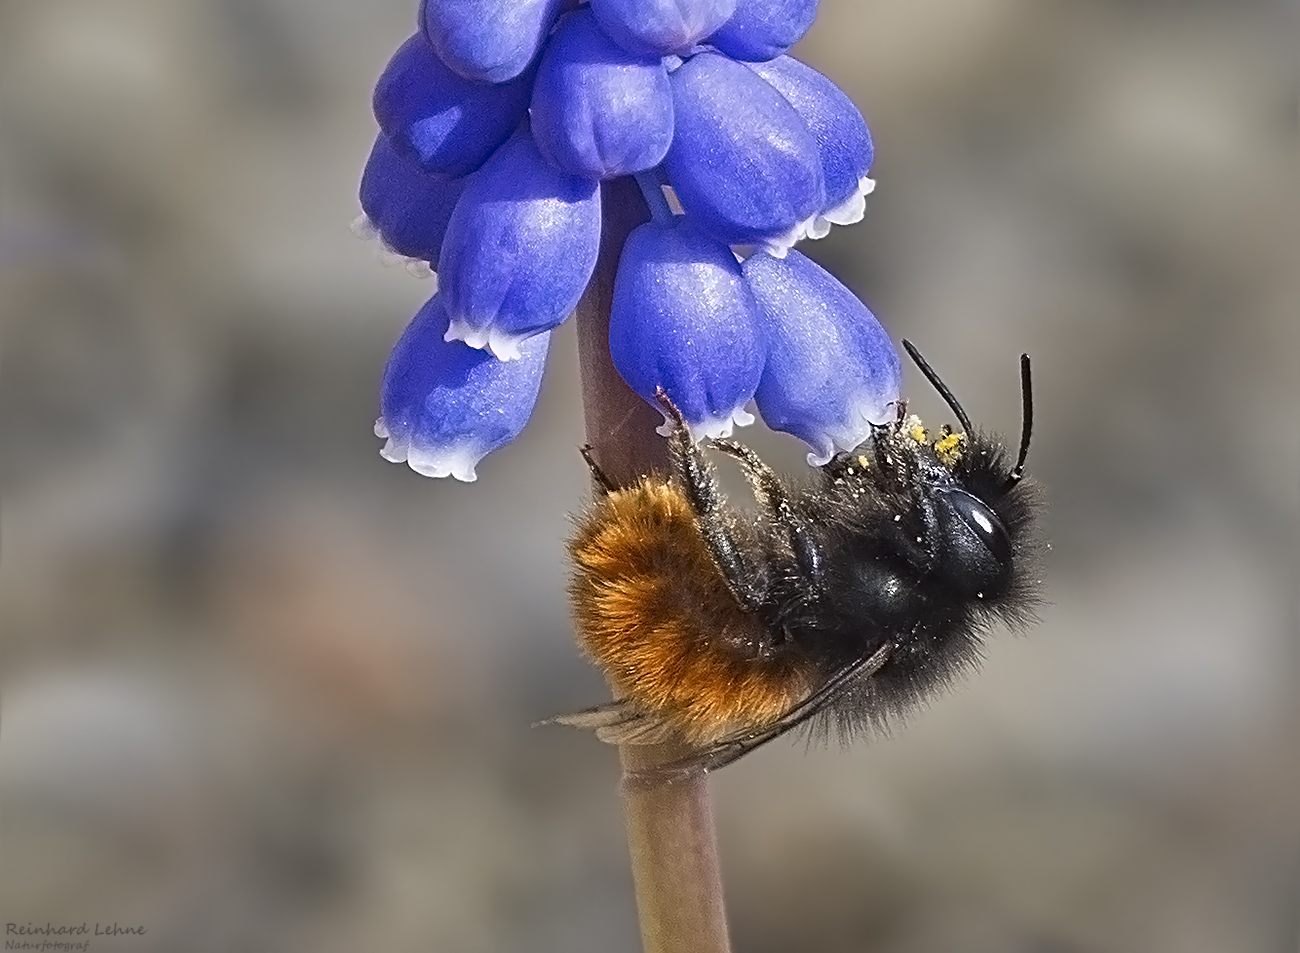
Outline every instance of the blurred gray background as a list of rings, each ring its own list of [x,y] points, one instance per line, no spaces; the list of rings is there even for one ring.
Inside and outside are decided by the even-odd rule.
[[[381,460],[370,431],[385,352],[430,289],[349,235],[357,180],[372,137],[369,87],[414,21],[414,0],[8,0],[0,5],[0,480],[3,719],[0,729],[0,921],[145,924],[146,936],[95,944],[105,951],[606,951],[638,948],[612,752],[587,736],[530,722],[607,697],[572,645],[563,597],[562,539],[586,491],[572,329],[559,333],[536,417],[519,442],[482,463],[477,485],[430,481]],[[1014,433],[1018,425],[1017,353],[1034,355],[1039,419],[1030,467],[1050,493],[1049,607],[1025,638],[997,637],[982,675],[922,713],[899,736],[840,752],[776,743],[713,780],[736,950],[920,953],[1233,953],[1294,951],[1300,864],[1295,848],[1297,435],[1296,94],[1294,11],[1285,3],[1104,0],[827,0],[799,55],[841,83],[868,116],[879,150],[867,220],[808,249],[863,296],[895,336],[916,339],[980,423]],[[802,465],[795,442],[757,432],[747,438],[787,468]],[[923,416],[947,414],[914,372],[907,386]]]

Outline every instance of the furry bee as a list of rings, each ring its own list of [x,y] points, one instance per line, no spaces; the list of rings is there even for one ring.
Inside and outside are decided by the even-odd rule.
[[[881,728],[920,705],[979,663],[984,634],[996,622],[1020,628],[1030,622],[1035,602],[1037,490],[1023,475],[1033,425],[1029,356],[1021,356],[1022,423],[1019,453],[1013,465],[998,438],[976,431],[954,395],[910,342],[903,346],[958,419],[962,432],[944,426],[933,436],[901,405],[895,422],[876,426],[857,451],[839,454],[804,483],[781,478],[741,443],[716,439],[711,448],[738,461],[757,500],[757,515],[751,518],[727,505],[703,450],[693,443],[679,410],[661,393],[660,402],[674,425],[669,439],[672,477],[648,476],[626,489],[615,488],[584,449],[599,495],[568,545],[574,568],[570,589],[580,644],[611,681],[619,700],[555,720],[595,730],[605,742],[630,744],[685,740],[694,752],[674,768],[716,770],[791,730],[807,725],[848,738],[865,729]]]

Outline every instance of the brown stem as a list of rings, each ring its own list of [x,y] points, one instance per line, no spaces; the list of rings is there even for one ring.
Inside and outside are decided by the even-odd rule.
[[[728,953],[729,946],[716,841],[705,772],[658,777],[646,770],[680,759],[684,750],[674,745],[628,746],[620,748],[624,777],[639,775],[635,784],[624,782],[622,792],[635,890],[645,953]],[[653,471],[665,472],[667,463],[665,441],[654,432],[662,417],[628,388],[611,363],[608,342],[609,318],[615,274],[621,249],[630,231],[649,217],[634,180],[623,178],[602,183],[603,224],[600,257],[591,282],[577,309],[578,344],[587,439],[597,462],[614,483],[624,486]]]

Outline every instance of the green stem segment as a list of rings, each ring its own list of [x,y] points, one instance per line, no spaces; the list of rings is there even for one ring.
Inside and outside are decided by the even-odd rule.
[[[678,760],[686,752],[675,745],[625,746],[620,749],[624,778],[637,774],[637,783],[623,783],[622,792],[636,898],[645,953],[729,953],[721,877],[706,775],[701,771],[682,777],[680,773],[658,779],[650,769]],[[667,472],[666,442],[654,432],[662,416],[628,388],[612,365],[608,342],[609,317],[618,260],[628,233],[648,218],[647,207],[632,178],[622,178],[601,183],[603,224],[600,256],[591,282],[577,309],[578,344],[587,439],[601,468],[617,485],[624,486],[653,471]]]

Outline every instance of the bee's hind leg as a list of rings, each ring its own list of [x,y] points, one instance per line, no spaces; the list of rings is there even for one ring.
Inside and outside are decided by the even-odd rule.
[[[617,487],[609,478],[594,459],[592,446],[588,444],[581,447],[580,452],[590,471],[594,482],[601,491],[607,495],[615,491]]]
[[[763,606],[768,591],[761,567],[746,565],[727,519],[725,499],[708,462],[693,440],[682,413],[661,388],[657,393],[657,400],[673,424],[672,432],[669,437],[669,455],[675,471],[680,479],[707,546],[736,603],[745,611],[756,612]]]
[[[820,549],[805,518],[796,512],[789,495],[777,474],[752,450],[732,440],[716,440],[712,446],[739,461],[761,507],[774,522],[783,528],[797,564],[801,571],[816,583],[820,583],[822,572],[822,558]]]

